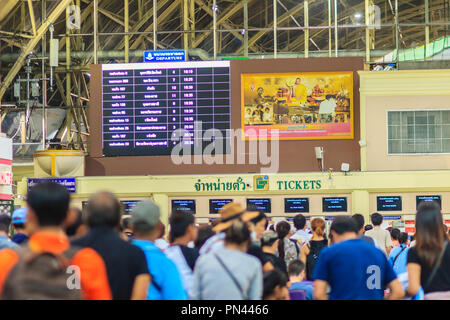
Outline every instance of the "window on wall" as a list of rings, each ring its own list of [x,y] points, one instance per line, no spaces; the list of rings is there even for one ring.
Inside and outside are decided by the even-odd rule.
[[[429,111],[388,111],[387,117],[388,133],[388,154],[403,154],[426,153],[450,153],[450,110],[431,110]]]

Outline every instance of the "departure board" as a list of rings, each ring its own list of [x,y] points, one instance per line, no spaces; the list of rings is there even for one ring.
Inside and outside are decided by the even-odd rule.
[[[200,61],[196,62],[109,64],[102,65],[103,156],[156,155],[170,155],[175,146],[183,147],[192,154],[201,154],[205,147],[212,144],[216,146],[215,153],[226,153],[229,140],[227,132],[230,128],[230,61]]]

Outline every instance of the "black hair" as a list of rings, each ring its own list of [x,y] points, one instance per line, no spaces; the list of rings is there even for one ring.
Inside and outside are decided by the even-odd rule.
[[[89,227],[104,227],[115,228],[120,225],[121,211],[121,206],[119,201],[112,193],[108,192],[99,192],[90,197],[87,207],[87,223]]]
[[[364,216],[360,214],[354,214],[351,218],[353,219],[355,223],[358,230],[358,231],[362,229],[364,225],[365,221]]]
[[[70,194],[64,186],[50,182],[46,182],[44,183],[40,183],[36,185],[28,192],[26,201],[29,206],[34,212],[40,226],[60,226],[64,221],[68,212],[70,200]]]
[[[213,230],[212,231],[212,226],[208,225],[202,225],[204,226],[200,226],[198,229],[197,239],[194,241],[195,247],[196,248],[199,250],[207,240],[215,234]]]
[[[382,224],[383,220],[383,216],[381,214],[377,213],[373,213],[371,216],[371,221],[374,226],[378,226]]]
[[[122,218],[121,223],[121,231],[123,231],[127,229],[130,229],[131,227],[131,217],[129,216]]]
[[[177,212],[173,212],[169,219],[170,231],[169,233],[170,241],[174,241],[176,239],[185,235],[189,226],[194,225],[195,221],[194,215],[190,213],[184,212],[185,213]]]
[[[401,232],[399,235],[398,240],[400,245],[401,244],[405,244],[407,242],[408,238],[408,234],[405,232]]]
[[[339,216],[334,219],[331,225],[330,230],[335,232],[340,235],[341,235],[348,232],[353,232],[357,233],[358,232],[357,227],[355,222],[352,218],[345,216]]]
[[[72,237],[70,236],[75,236],[78,228],[82,225],[83,225],[83,215],[81,210],[77,208],[75,208],[71,209],[75,211],[77,216],[75,220],[71,225],[66,228],[66,232],[67,236]]]
[[[25,224],[23,223],[17,223],[15,224],[13,223],[14,228],[19,229],[25,229]]]
[[[11,222],[11,217],[7,214],[0,214],[0,231],[2,231],[6,233],[9,233],[9,230]]]
[[[300,260],[294,260],[290,262],[288,266],[288,272],[289,276],[296,276],[300,275],[301,272],[305,270],[305,264]]]
[[[306,224],[306,219],[304,215],[300,214],[299,214],[295,216],[293,220],[294,225],[297,230],[300,230],[304,228]]]
[[[248,226],[238,219],[237,221],[232,224],[225,232],[225,242],[228,243],[238,244],[239,245],[247,242],[248,244],[251,238],[251,234],[249,229]]]
[[[365,225],[364,230],[367,231],[374,229],[373,228],[373,226],[369,224],[367,225]]]
[[[285,256],[284,239],[289,233],[291,228],[289,223],[285,221],[280,221],[276,226],[276,231],[280,240],[278,244],[278,254],[280,258],[284,259]]]
[[[261,220],[266,219],[266,225],[267,223],[267,219],[268,221],[266,214],[264,212],[260,211],[259,212],[258,216],[257,216],[249,221],[252,222],[250,223],[256,224],[261,221]]]
[[[269,297],[274,294],[274,291],[277,286],[281,287],[281,288],[286,286],[288,280],[286,276],[283,272],[278,269],[274,269],[272,270],[264,273],[263,278],[263,299],[267,299]]]
[[[399,235],[400,237],[401,231],[397,228],[393,228],[392,230],[391,228],[390,234],[392,239],[395,240],[399,240]]]
[[[276,232],[275,231],[275,226],[273,223],[271,226],[270,224],[269,230]]]

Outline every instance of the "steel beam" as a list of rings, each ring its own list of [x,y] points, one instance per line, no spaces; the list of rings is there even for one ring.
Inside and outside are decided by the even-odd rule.
[[[4,79],[0,87],[0,100],[2,99],[4,94],[6,90],[11,84],[14,78],[23,66],[26,56],[33,50],[47,30],[49,25],[55,22],[56,20],[66,8],[71,1],[72,0],[60,0],[60,1],[55,8],[50,14],[47,19],[43,21],[41,25],[38,29],[35,37],[29,40],[27,44],[23,47],[22,51],[19,57]]]

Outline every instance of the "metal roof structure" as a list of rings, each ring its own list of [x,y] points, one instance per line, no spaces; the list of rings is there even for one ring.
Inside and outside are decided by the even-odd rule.
[[[47,80],[43,90],[45,94],[38,107],[66,109],[66,117],[54,136],[79,149],[86,149],[89,126],[86,115],[89,104],[89,64],[95,63],[134,62],[142,61],[144,50],[185,49],[190,60],[206,60],[241,57],[250,58],[264,58],[363,56],[367,62],[376,61],[394,51],[400,53],[391,56],[402,56],[402,51],[421,46],[425,47],[435,40],[450,37],[450,0],[57,0],[0,0],[0,100],[3,104],[1,115],[3,120],[8,112],[20,112],[25,107],[17,102],[14,96],[13,84],[24,71],[27,58],[33,52],[31,67],[36,77],[49,78],[49,42],[52,37],[59,40],[59,64],[54,69],[54,85],[52,91]]]

